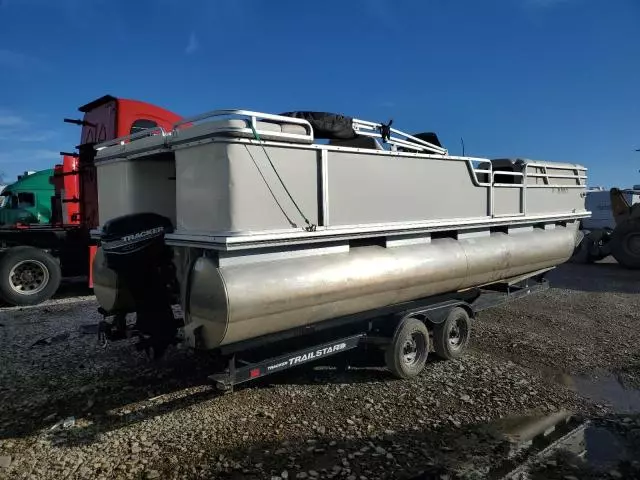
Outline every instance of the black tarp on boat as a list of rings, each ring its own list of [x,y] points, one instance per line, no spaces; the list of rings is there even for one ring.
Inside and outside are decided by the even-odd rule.
[[[294,111],[290,112],[282,113],[280,115],[306,120],[312,125],[315,139],[344,140],[352,140],[358,138],[362,138],[362,136],[357,134],[353,127],[353,117],[346,116],[339,114],[324,112],[302,111]],[[412,135],[435,146],[443,147],[436,133],[432,132],[425,132]],[[413,150],[400,147],[399,151],[411,151]]]
[[[338,114],[323,112],[301,111],[294,111],[279,114],[281,115],[296,118],[303,119],[309,122],[313,129],[315,138],[322,139],[355,139],[357,135],[353,128],[353,118]]]

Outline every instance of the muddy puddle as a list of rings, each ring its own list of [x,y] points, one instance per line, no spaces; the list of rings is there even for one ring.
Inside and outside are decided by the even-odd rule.
[[[500,420],[505,437],[509,439],[512,446],[510,454],[511,458],[492,472],[491,479],[520,480],[535,478],[635,478],[627,476],[628,472],[640,473],[640,446],[636,432],[640,432],[640,417],[609,418],[602,420],[590,420],[574,417],[569,414],[560,413],[547,416],[526,416]],[[630,434],[636,438],[628,438]]]
[[[599,418],[582,418],[565,411],[544,415],[533,414],[525,416],[500,419],[495,425],[509,441],[511,449],[508,460],[492,472],[491,479],[525,479],[636,478],[640,478],[640,390],[627,387],[619,377],[606,373],[589,376],[574,376],[561,373],[553,373],[552,380],[568,387],[594,403],[607,406],[612,414]]]
[[[591,376],[581,375],[571,375],[564,373],[554,373],[551,378],[556,382],[566,386],[594,403],[606,405],[615,413],[640,413],[640,389],[633,388],[626,385],[619,376],[613,375],[609,373],[597,373]]]

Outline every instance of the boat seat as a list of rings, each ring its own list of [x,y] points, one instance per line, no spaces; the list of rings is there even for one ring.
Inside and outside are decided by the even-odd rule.
[[[255,138],[253,132],[250,127],[250,121],[243,119],[222,119],[195,125],[175,132],[169,142],[172,145],[219,137],[246,138]],[[275,122],[271,121],[258,121],[256,124],[256,129],[261,139],[294,143],[312,143],[312,138],[308,135],[304,126],[299,124]]]
[[[502,159],[492,159],[491,162],[494,175],[494,179],[495,183],[508,184],[523,184],[523,177],[510,175],[500,175],[499,172],[508,172],[523,173],[526,163],[523,159],[504,158]]]
[[[522,172],[527,161],[519,158],[501,158],[499,159],[492,159],[491,163],[494,170],[498,170],[518,172]]]
[[[329,145],[345,147],[358,148],[380,150],[384,150],[373,137],[363,136],[357,136],[356,138],[350,139],[333,139],[329,140]]]

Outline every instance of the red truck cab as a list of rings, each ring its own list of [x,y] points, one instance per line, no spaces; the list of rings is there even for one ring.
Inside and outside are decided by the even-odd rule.
[[[117,98],[106,95],[79,108],[79,111],[84,113],[81,136],[79,164],[80,172],[80,215],[84,226],[90,229],[96,228],[99,224],[98,211],[97,181],[93,161],[95,154],[94,146],[99,143],[142,131],[146,129],[160,127],[167,131],[171,130],[174,123],[178,122],[182,117],[160,107],[147,103],[135,100]]]

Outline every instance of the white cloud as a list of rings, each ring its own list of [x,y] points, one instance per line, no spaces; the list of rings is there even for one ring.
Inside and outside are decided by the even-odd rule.
[[[200,45],[199,44],[198,40],[194,32],[191,32],[188,43],[185,49],[185,54],[190,55],[194,53],[198,50]]]
[[[51,130],[36,130],[32,132],[26,132],[22,134],[18,135],[14,138],[15,141],[24,143],[39,142],[44,142],[52,139],[57,136],[58,132]]]
[[[35,171],[52,168],[56,163],[60,163],[60,152],[46,149],[16,149],[14,150],[6,150],[0,151],[0,184],[9,184],[15,182],[18,175],[27,170],[33,170]]]
[[[23,130],[18,130],[8,129],[4,130],[0,128],[0,141],[10,141],[22,143],[34,143],[43,142],[54,139],[57,136],[58,132],[51,130],[35,130],[31,132]]]
[[[20,116],[9,113],[11,112],[1,111],[0,109],[0,129],[9,128],[15,128],[24,127],[28,125],[28,123],[25,119]]]
[[[38,58],[23,53],[5,49],[0,49],[0,67],[2,67],[14,70],[23,70],[27,69],[32,70],[40,70],[47,69],[47,64]]]
[[[32,121],[9,110],[0,109],[0,141],[7,142],[17,142],[21,143],[42,142],[50,140],[56,137],[58,132],[54,130],[40,128]],[[34,115],[35,118],[40,115]]]

